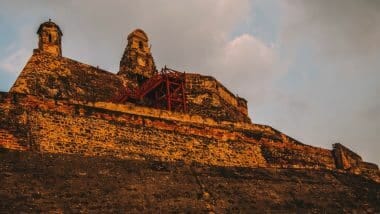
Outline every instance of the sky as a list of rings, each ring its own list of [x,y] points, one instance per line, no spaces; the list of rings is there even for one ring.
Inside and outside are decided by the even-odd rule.
[[[254,123],[269,125],[306,144],[331,149],[331,144],[339,142],[345,145],[362,156],[364,160],[380,164],[380,58],[380,1],[372,0],[320,0],[316,1],[302,0],[150,0],[106,0],[33,0],[0,0],[0,91],[8,91],[37,45],[37,30],[39,25],[50,18],[59,25],[63,32],[62,45],[64,56],[114,72],[118,72],[118,65],[127,42],[127,35],[136,28],[141,28],[148,34],[152,48],[152,53],[158,68],[167,66],[180,71],[193,72],[214,76],[234,93],[248,100],[249,114]]]

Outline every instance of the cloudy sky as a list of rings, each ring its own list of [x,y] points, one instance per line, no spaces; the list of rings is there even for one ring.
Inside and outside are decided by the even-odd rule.
[[[36,31],[39,25],[50,18],[60,26],[63,32],[63,55],[117,73],[118,64],[125,46],[127,34],[136,28],[143,28],[148,34],[157,67],[168,66],[181,71],[194,72],[214,76],[226,85],[231,91],[248,99],[250,116],[255,123],[267,124],[305,143],[325,148],[331,148],[331,143],[340,142],[358,152],[365,160],[380,164],[380,1],[374,0],[196,0],[189,1],[181,0],[106,0],[33,0],[0,0],[0,91],[8,91],[28,59],[37,45]]]

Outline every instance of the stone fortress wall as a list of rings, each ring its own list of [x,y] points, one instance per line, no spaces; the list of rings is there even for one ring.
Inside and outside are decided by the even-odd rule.
[[[112,73],[93,66],[87,65],[65,57],[58,57],[48,53],[36,49],[14,84],[10,90],[13,93],[17,93],[28,94],[41,97],[60,99],[71,99],[92,102],[107,102],[112,99],[119,90],[129,83],[130,80],[126,79],[125,76]],[[236,97],[214,78],[197,74],[187,74],[187,97],[190,114],[195,114],[216,120],[224,121],[245,122],[250,122],[246,101],[242,98]]]
[[[199,89],[206,88],[215,93],[216,93],[224,100],[232,106],[239,109],[244,115],[248,115],[247,105],[247,101],[244,99],[236,96],[225,87],[218,81],[213,77],[209,76],[205,76],[198,74],[187,74],[187,88],[192,89]],[[192,100],[196,99],[194,96],[190,95],[190,99]]]
[[[3,93],[0,99],[0,115],[2,119],[0,127],[0,134],[6,136],[0,140],[0,146],[7,148],[37,151],[46,153],[82,154],[88,156],[112,156],[124,159],[175,161],[205,164],[216,166],[295,168],[302,168],[340,170],[361,174],[380,182],[378,170],[376,165],[363,162],[359,156],[352,155],[351,151],[341,145],[335,145],[333,150],[324,149],[305,145],[291,138],[268,126],[247,123],[221,122],[195,115],[184,114],[162,110],[142,107],[131,104],[124,105],[102,102],[88,103],[72,100],[67,101],[61,100],[46,99],[31,96]],[[346,162],[351,159],[349,167],[340,168],[340,162]]]
[[[234,95],[213,77],[196,74],[186,74],[186,92],[188,111],[184,113],[170,111],[144,106],[137,101],[118,104],[110,102],[120,89],[132,84],[140,84],[156,72],[146,35],[141,29],[131,33],[128,38],[129,42],[120,65],[129,66],[128,69],[120,69],[119,75],[61,56],[61,39],[62,33],[57,25],[49,21],[41,25],[38,31],[40,41],[39,45],[15,82],[9,93],[0,93],[0,147],[19,150],[28,150],[46,153],[81,154],[88,156],[111,156],[124,159],[151,160],[174,162],[196,163],[215,166],[251,167],[300,168],[338,170],[360,174],[380,182],[380,177],[377,165],[363,162],[361,157],[340,144],[334,144],[332,151],[303,144],[268,126],[253,124],[248,116],[247,101]]]
[[[39,36],[39,45],[17,79],[10,92],[28,94],[41,97],[60,99],[70,99],[79,100],[87,102],[108,102],[126,88],[135,88],[140,86],[157,73],[150,47],[149,41],[145,32],[140,29],[134,31],[128,35],[128,43],[121,60],[119,71],[117,74],[103,70],[98,67],[91,66],[62,56],[61,38],[63,34],[59,26],[50,21],[41,24],[37,32]],[[245,122],[252,122],[248,116],[247,102],[242,98],[237,97],[227,89],[213,77],[196,74],[187,73],[185,85],[185,99],[188,106],[188,113],[220,121]],[[128,102],[132,102],[136,104],[145,105],[152,102],[148,98],[144,98],[148,100],[138,100],[128,99]]]
[[[219,118],[223,118],[225,120],[232,120],[238,122],[249,122],[251,121],[248,116],[248,109],[246,100],[235,95],[231,92],[217,80],[213,77],[209,76],[205,76],[198,74],[190,73],[186,75],[186,87],[189,91],[187,98],[189,102],[190,108],[190,112],[198,114],[204,111],[210,111],[209,115],[218,115]],[[205,106],[209,106],[206,109]]]

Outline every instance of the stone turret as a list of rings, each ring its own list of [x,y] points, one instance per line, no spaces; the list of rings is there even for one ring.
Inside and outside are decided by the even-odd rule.
[[[126,75],[130,78],[137,80],[139,82],[151,77],[157,72],[151,52],[148,38],[145,32],[141,29],[137,29],[128,35],[128,43],[122,58],[120,62],[120,66],[119,75]]]
[[[56,56],[62,56],[61,39],[63,35],[61,30],[58,25],[53,22],[49,19],[49,21],[42,23],[39,28],[37,32],[39,36],[38,50],[45,52],[47,52]]]

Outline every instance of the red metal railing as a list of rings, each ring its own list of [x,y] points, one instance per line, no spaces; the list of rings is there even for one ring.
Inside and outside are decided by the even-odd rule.
[[[150,99],[155,107],[162,108],[166,107],[167,110],[174,111],[187,111],[186,98],[186,75],[187,74],[170,69],[165,66],[160,72],[147,80],[139,87],[131,89],[126,88],[122,88],[118,93],[111,101],[117,103],[123,103],[129,100],[139,100]],[[155,96],[148,97],[147,94],[151,94]]]

